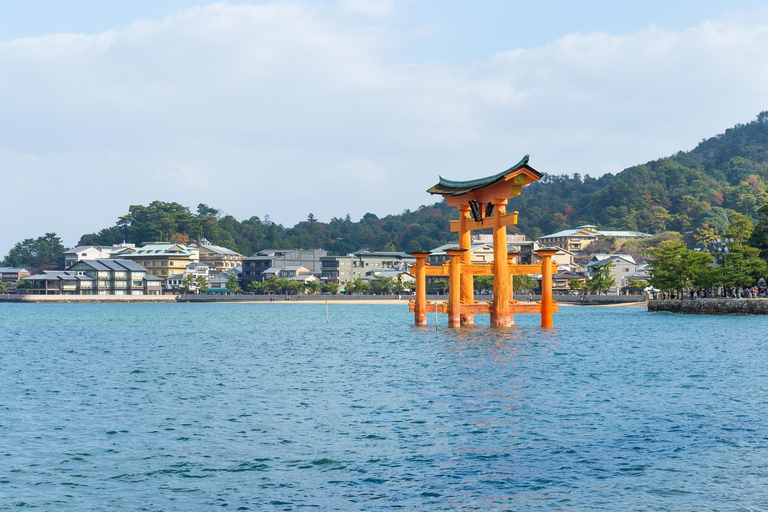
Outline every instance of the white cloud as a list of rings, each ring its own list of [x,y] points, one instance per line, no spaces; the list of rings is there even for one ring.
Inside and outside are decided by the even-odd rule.
[[[343,11],[360,14],[374,18],[385,18],[393,14],[395,10],[394,2],[389,0],[341,0],[341,7]]]
[[[496,173],[530,152],[532,165],[544,172],[604,173],[692,147],[700,140],[768,109],[768,70],[762,64],[768,48],[768,16],[762,11],[746,17],[711,21],[675,34],[653,27],[631,35],[570,34],[537,49],[504,49],[484,62],[461,66],[437,62],[406,64],[394,60],[392,49],[409,43],[408,37],[389,24],[396,3],[348,0],[331,9],[318,4],[279,2],[257,5],[219,4],[184,10],[159,21],[143,20],[124,28],[94,35],[62,34],[0,43],[0,173],[38,186],[35,202],[52,208],[1,230],[0,255],[21,238],[57,230],[71,246],[81,234],[108,226],[131,205],[156,199],[222,207],[239,218],[270,213],[273,220],[291,225],[311,211],[320,219],[369,211],[384,215],[433,201],[424,191],[442,174],[461,179]],[[29,206],[28,194],[21,192],[8,197],[0,206],[4,219]],[[74,196],[89,198],[81,206],[61,208]],[[362,22],[344,11],[366,15]]]

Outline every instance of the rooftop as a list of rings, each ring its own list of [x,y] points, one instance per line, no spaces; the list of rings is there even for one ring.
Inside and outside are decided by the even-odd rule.
[[[450,180],[441,175],[439,177],[439,183],[428,189],[427,192],[433,194],[457,196],[466,194],[487,187],[505,179],[510,174],[522,169],[527,169],[539,178],[543,175],[528,165],[529,155],[525,155],[518,163],[503,172],[483,178],[465,181],[460,181]]]
[[[70,268],[79,264],[85,264],[98,271],[121,271],[146,272],[145,268],[134,261],[123,259],[96,259],[92,260],[82,260],[70,266]]]

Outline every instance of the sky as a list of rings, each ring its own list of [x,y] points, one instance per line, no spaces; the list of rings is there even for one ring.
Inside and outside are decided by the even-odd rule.
[[[599,175],[694,148],[701,141],[768,110],[768,11],[757,1],[663,1],[627,2],[395,0],[262,1],[122,0],[0,0],[0,258],[18,241],[55,231],[72,248],[81,236],[113,225],[134,204],[173,200],[194,209],[202,202],[242,220],[256,215],[290,227],[311,213],[324,222],[333,217],[394,214],[438,200],[424,192],[442,176],[469,180],[501,172],[530,153],[530,164],[542,173]]]

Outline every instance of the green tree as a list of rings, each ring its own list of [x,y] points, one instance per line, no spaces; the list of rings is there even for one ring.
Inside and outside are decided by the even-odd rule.
[[[394,286],[394,278],[376,276],[373,280],[369,281],[368,285],[371,293],[380,295],[389,293],[393,290]]]
[[[631,279],[630,279],[628,283],[628,286],[633,289],[638,290],[645,290],[649,285],[648,281],[643,280]]]
[[[251,281],[247,283],[246,288],[249,292],[258,293],[264,293],[264,287],[263,282],[257,281]]]
[[[66,250],[62,244],[61,239],[54,233],[48,233],[36,239],[29,238],[15,244],[3,261],[3,266],[18,267],[24,267],[30,270],[33,274],[43,270],[48,270],[63,269],[64,265],[64,253]]]
[[[317,294],[321,291],[322,287],[321,283],[317,281],[309,281],[304,284],[304,286],[305,290],[311,294]]]
[[[709,277],[709,265],[713,259],[707,252],[689,250],[683,243],[670,241],[663,244],[655,250],[654,257],[650,260],[651,266],[651,273],[650,284],[656,288],[665,291],[677,291],[679,298],[683,299],[683,290],[702,283],[700,279]]]
[[[402,293],[406,291],[411,289],[411,285],[403,279],[403,275],[401,274],[393,279],[393,290],[397,293]]]
[[[183,277],[181,283],[182,289],[187,292],[189,292],[192,287],[195,286],[195,275],[190,273]]]
[[[277,283],[280,291],[284,293],[289,293],[291,287],[290,282],[287,278],[283,277],[277,279]]]
[[[369,287],[367,283],[362,279],[358,277],[354,279],[351,283],[348,283],[345,287],[345,294],[352,294],[369,293]]]
[[[449,283],[448,279],[435,279],[427,282],[426,287],[427,292],[435,294],[445,294],[449,287]]]
[[[730,237],[734,238],[735,243],[739,245],[743,245],[748,242],[754,229],[754,225],[748,216],[736,212],[732,212],[729,217],[730,221],[730,228],[729,233]]]
[[[198,291],[203,292],[207,292],[208,290],[208,282],[205,276],[201,275],[194,278],[195,287],[196,287]]]
[[[568,281],[568,285],[570,289],[574,291],[578,291],[582,289],[584,287],[584,283],[578,279],[577,278],[573,278]]]
[[[474,277],[474,287],[475,291],[489,291],[493,290],[493,282],[494,284],[493,276],[487,275],[478,275]]]
[[[762,258],[768,259],[768,203],[758,210],[758,219],[749,239],[749,245],[758,249]]]
[[[226,282],[225,286],[228,291],[232,293],[238,293],[242,291],[242,289],[238,281],[236,273],[231,273]]]
[[[6,282],[0,281],[0,293],[7,293],[8,289]]]
[[[518,275],[513,275],[513,288],[516,293],[530,292],[538,288],[539,286],[538,282],[529,275],[525,274]]]
[[[724,259],[725,265],[723,269],[722,283],[726,286],[748,287],[754,285],[760,277],[768,277],[768,263],[759,257],[759,249],[746,246],[740,246],[736,245],[732,249]]]
[[[585,283],[584,289],[591,292],[599,292],[606,291],[615,285],[615,280],[611,272],[613,265],[613,261],[607,261],[600,264],[595,264],[592,268],[592,276]]]
[[[338,283],[332,282],[326,282],[322,284],[322,291],[329,294],[336,295],[338,294],[340,286]]]
[[[264,291],[270,294],[275,294],[281,291],[282,287],[280,282],[276,276],[272,275],[269,278],[262,282],[262,287]]]
[[[304,289],[305,285],[303,282],[296,280],[288,280],[286,277],[286,281],[284,285],[284,290],[289,294],[295,295],[301,293]]]

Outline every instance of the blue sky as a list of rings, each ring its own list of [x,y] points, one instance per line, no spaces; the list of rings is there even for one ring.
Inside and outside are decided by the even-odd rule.
[[[177,201],[193,208],[202,201],[242,219],[256,214],[290,226],[311,212],[322,221],[334,216],[395,213],[434,200],[424,192],[441,173],[460,180],[495,173],[530,152],[532,165],[543,172],[599,175],[694,147],[696,143],[768,109],[768,71],[763,71],[768,44],[768,13],[757,1],[599,2],[483,2],[384,0],[327,0],[322,2],[68,1],[0,1],[0,174],[34,190],[40,203],[67,207],[29,212],[22,223],[4,221],[0,236],[0,255],[21,239],[55,231],[71,247],[81,235],[110,225],[132,205],[156,200]],[[4,220],[30,203],[22,192],[0,204]]]

